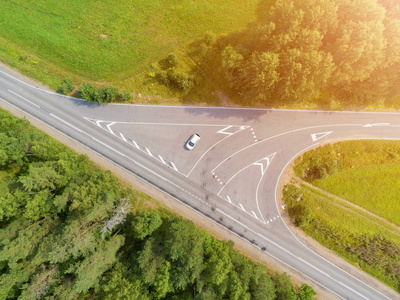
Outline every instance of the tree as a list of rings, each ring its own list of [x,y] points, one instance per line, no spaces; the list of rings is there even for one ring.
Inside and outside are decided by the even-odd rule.
[[[308,284],[303,284],[300,289],[298,293],[297,294],[297,299],[300,300],[312,300],[317,293],[314,291],[312,287],[307,285]]]
[[[119,261],[113,268],[104,275],[101,284],[96,288],[99,298],[107,300],[119,299],[136,300],[145,300],[149,299],[148,292],[146,288],[138,276],[134,273],[130,271],[126,265]]]
[[[177,289],[185,289],[187,285],[192,284],[197,280],[200,279],[200,275],[204,268],[203,261],[203,254],[204,232],[201,231],[190,221],[180,217],[173,220],[165,236],[165,252],[173,264],[172,271],[173,275],[171,279],[174,283],[174,287]]]
[[[263,53],[253,52],[250,58],[242,63],[241,67],[238,69],[237,76],[232,79],[232,83],[236,88],[239,91],[246,94],[247,98],[261,101],[266,100],[270,97],[276,83],[280,80],[280,76],[278,72],[279,63],[279,55],[275,53],[265,52]]]
[[[274,276],[274,280],[276,287],[276,295],[277,299],[288,300],[296,300],[296,295],[293,289],[292,282],[291,284],[290,278],[286,273],[280,274],[277,271]]]
[[[161,226],[162,222],[160,215],[156,212],[152,212],[145,210],[144,210],[137,214],[134,218],[134,219],[132,223],[135,238],[142,240],[153,233],[156,230]]]

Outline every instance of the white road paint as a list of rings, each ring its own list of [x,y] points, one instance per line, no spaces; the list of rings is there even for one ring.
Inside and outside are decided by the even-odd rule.
[[[147,152],[150,156],[155,157],[153,155],[148,148],[145,148]]]
[[[339,281],[335,279],[328,274],[313,265],[307,261],[295,255],[285,248],[281,246],[273,241],[257,232],[254,231],[248,227],[248,226],[233,218],[219,209],[217,208],[216,210],[227,217],[228,218],[237,223],[247,230],[258,236],[287,254],[288,255],[293,257],[300,261],[309,267],[322,274],[331,280],[344,287],[349,290],[358,295],[362,298],[368,300],[365,296],[359,293],[350,287]],[[346,272],[348,275],[353,276],[351,275]],[[294,268],[290,266],[290,267],[294,269]]]
[[[174,163],[172,162],[170,162],[170,163],[174,170],[175,169],[177,172],[178,170]]]
[[[355,126],[357,127],[363,125],[361,124],[331,124],[333,125],[328,125],[314,126],[297,129],[278,134],[265,139],[257,142],[241,149],[227,157],[218,164],[211,172],[213,172],[225,162],[234,156],[246,150],[251,147],[253,147],[259,144],[264,143],[272,139],[285,135],[295,132],[296,132],[317,128],[330,127],[351,126]]]
[[[261,172],[262,176],[263,176],[270,163],[275,156],[276,154],[276,152],[274,152],[274,153],[252,164],[253,165],[259,165],[261,168]],[[265,163],[265,168],[264,166]]]
[[[242,204],[240,202],[239,204],[240,206],[243,211],[245,211],[245,210]]]
[[[204,152],[202,155],[194,165],[187,175],[184,176],[189,177],[190,175],[198,164],[207,153],[213,148],[220,143],[224,141],[224,140],[237,133],[240,132],[245,129],[249,127],[247,126],[241,126],[238,131],[237,131],[231,135],[229,135],[217,142]],[[215,169],[212,171],[213,172]]]
[[[381,126],[390,126],[390,123],[376,123],[372,124],[367,124],[362,127],[366,127]]]
[[[328,131],[330,132],[326,132],[311,134],[311,135],[313,142],[314,142],[328,135],[334,131]]]
[[[115,124],[117,122],[111,122],[110,124],[106,125],[106,126],[110,132],[114,135],[115,135],[111,128],[111,126]]]
[[[119,134],[124,141],[127,142],[127,141],[123,134],[121,133],[119,133]]]
[[[159,155],[158,156],[160,160],[163,164],[167,164],[166,163],[163,158]]]
[[[258,218],[255,212],[254,211],[250,211],[253,213],[254,217],[258,219]]]
[[[232,202],[229,196],[227,194],[226,196],[230,204],[231,203],[232,205]]]
[[[137,143],[135,142],[137,141],[131,140],[134,145],[137,149],[140,149]]]

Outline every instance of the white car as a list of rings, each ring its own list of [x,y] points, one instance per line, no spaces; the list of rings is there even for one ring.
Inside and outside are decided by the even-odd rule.
[[[198,134],[193,134],[189,139],[186,144],[186,148],[189,150],[192,150],[199,141],[200,139],[200,135]]]

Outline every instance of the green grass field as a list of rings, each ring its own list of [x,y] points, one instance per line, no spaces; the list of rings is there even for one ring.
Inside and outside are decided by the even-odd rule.
[[[384,165],[375,165],[366,167],[359,169],[351,169],[340,172],[336,175],[331,176],[324,180],[319,180],[313,181],[313,184],[329,192],[352,202],[400,226],[400,203],[399,199],[400,191],[400,164],[386,164]]]
[[[169,53],[175,51],[184,45],[204,36],[205,32],[212,32],[218,35],[239,30],[245,27],[247,23],[255,19],[259,0],[238,1],[204,0],[193,1],[189,0],[145,0],[125,1],[111,0],[107,1],[51,0],[26,1],[20,0],[6,0],[1,2],[0,17],[0,60],[20,69],[26,74],[56,88],[63,77],[73,75],[76,80],[87,80],[112,83],[116,85],[124,85],[128,80],[135,86],[135,77],[141,74],[153,63],[163,58]]]
[[[310,183],[338,196],[350,201],[400,226],[400,203],[397,198],[400,193],[400,141],[378,140],[357,140],[353,141],[347,141],[334,144],[332,150],[332,154],[337,162],[337,172],[322,179],[311,180]],[[299,160],[295,169],[298,176],[304,172],[306,160],[301,161]],[[321,150],[315,149],[305,155],[312,155]]]
[[[289,212],[292,218],[304,231],[323,245],[334,251],[348,260],[399,291],[400,267],[400,203],[397,198],[400,193],[400,141],[378,140],[355,140],[336,143],[332,145],[328,145],[309,151],[295,161],[294,171],[298,177],[321,189],[320,191],[303,183],[297,193],[284,193]],[[328,171],[319,179],[311,177],[321,173],[311,171],[318,165]],[[329,196],[325,191],[340,197]]]

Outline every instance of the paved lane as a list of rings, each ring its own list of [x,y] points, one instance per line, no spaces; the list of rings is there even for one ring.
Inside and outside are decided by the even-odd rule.
[[[195,209],[277,259],[290,266],[343,299],[391,299],[395,293],[386,296],[340,269],[305,247],[298,238],[289,231],[282,219],[276,201],[278,181],[284,169],[291,160],[307,149],[328,141],[346,138],[400,138],[400,115],[388,113],[316,112],[308,111],[182,107],[119,105],[100,105],[61,96],[21,82],[0,69],[0,98],[58,130],[155,186],[169,195]],[[201,134],[201,142],[191,151],[184,150],[184,145],[191,134],[197,132]]]

